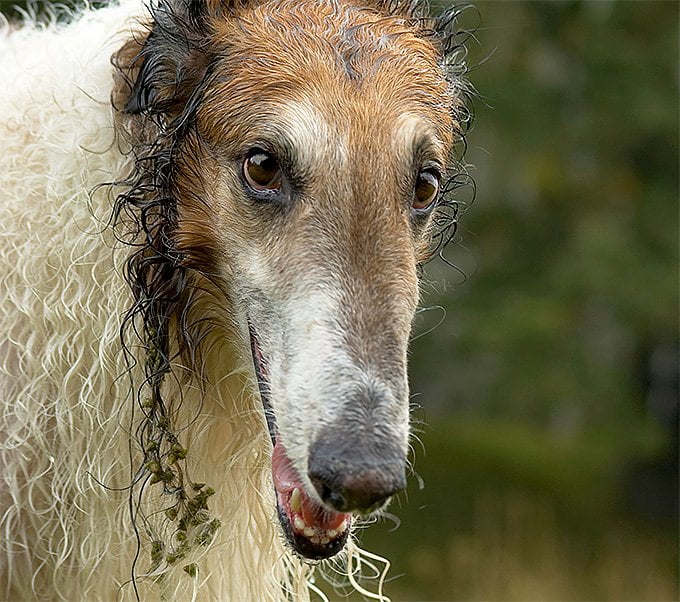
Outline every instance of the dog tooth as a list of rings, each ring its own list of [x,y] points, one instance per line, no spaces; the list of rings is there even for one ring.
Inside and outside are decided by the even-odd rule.
[[[329,543],[330,539],[327,537],[321,537],[320,539],[320,543],[323,545],[325,545]]]
[[[294,527],[296,531],[302,532],[304,531],[306,526],[304,522],[301,517],[295,515],[294,520]]]
[[[299,513],[301,510],[301,493],[298,488],[294,488],[290,498],[290,507],[293,512]]]
[[[313,527],[305,526],[303,532],[304,535],[309,538],[315,536],[316,532],[316,531]]]
[[[337,531],[333,529],[330,529],[326,531],[326,536],[330,539],[331,539],[335,538],[338,534],[338,532]]]
[[[337,532],[340,533],[342,533],[347,529],[348,523],[347,519],[344,519],[340,526],[337,528]]]

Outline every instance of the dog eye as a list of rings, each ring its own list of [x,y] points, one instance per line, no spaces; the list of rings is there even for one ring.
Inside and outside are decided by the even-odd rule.
[[[279,192],[282,182],[282,173],[278,162],[274,156],[260,149],[252,149],[243,162],[243,173],[246,181],[251,188],[257,192]]]
[[[414,197],[412,205],[415,210],[423,210],[429,208],[436,199],[439,191],[440,183],[440,179],[439,175],[432,171],[424,170],[419,173],[416,180]]]

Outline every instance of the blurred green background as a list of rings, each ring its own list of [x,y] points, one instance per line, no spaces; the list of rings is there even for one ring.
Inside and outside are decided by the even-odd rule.
[[[422,408],[414,413],[423,445],[414,443],[416,477],[411,479],[408,496],[389,509],[402,523],[387,520],[365,532],[367,549],[383,553],[394,562],[388,591],[395,600],[678,600],[678,2],[565,1],[561,2],[478,2],[462,16],[465,27],[477,30],[468,43],[469,78],[478,92],[466,160],[477,185],[476,201],[463,212],[457,240],[445,253],[468,279],[438,261],[428,265],[425,304],[434,308],[419,315],[411,362],[413,401]]]
[[[549,2],[478,2],[463,14],[462,24],[475,32],[468,42],[469,79],[478,92],[466,159],[478,188],[475,203],[461,190],[465,208],[457,236],[445,253],[466,277],[437,260],[428,265],[425,280],[425,310],[418,315],[411,357],[414,422],[419,441],[414,441],[415,472],[407,493],[392,505],[389,516],[363,533],[364,547],[389,557],[393,564],[386,592],[396,601],[451,600],[678,600],[678,34],[678,2],[600,0]]]

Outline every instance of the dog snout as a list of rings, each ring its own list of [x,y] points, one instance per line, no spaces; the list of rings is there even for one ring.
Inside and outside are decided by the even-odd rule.
[[[377,446],[372,448],[360,445],[348,446],[347,438],[339,438],[328,440],[320,440],[312,449],[309,460],[308,475],[323,502],[335,510],[341,512],[355,512],[367,514],[378,509],[386,503],[389,498],[406,487],[406,460],[395,446]]]

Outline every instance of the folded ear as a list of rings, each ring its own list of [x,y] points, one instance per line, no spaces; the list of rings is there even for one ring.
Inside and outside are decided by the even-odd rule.
[[[123,111],[132,114],[145,113],[163,115],[171,120],[184,113],[199,90],[212,56],[210,21],[209,16],[214,15],[227,4],[216,0],[160,0],[150,6],[151,22],[146,38],[129,42],[132,48],[123,48],[118,57],[118,65],[126,76],[129,91],[122,107]],[[125,56],[131,57],[125,62]]]

